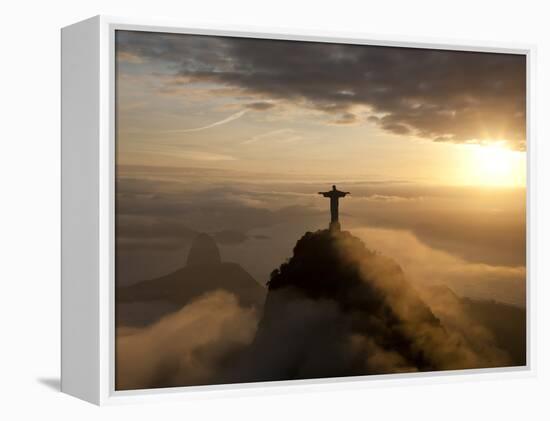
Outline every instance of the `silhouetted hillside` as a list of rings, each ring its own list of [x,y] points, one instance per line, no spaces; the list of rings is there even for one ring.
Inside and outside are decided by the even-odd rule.
[[[345,231],[321,230],[313,233],[308,232],[297,242],[291,259],[272,272],[268,285],[270,292],[288,288],[294,288],[310,299],[332,299],[345,311],[363,311],[369,314],[378,316],[391,323],[396,322],[396,315],[392,308],[389,298],[407,300],[401,303],[411,307],[409,313],[418,321],[422,320],[437,325],[438,321],[406,281],[402,270],[395,261],[368,250],[360,239]],[[379,278],[381,275],[384,279],[381,283]]]

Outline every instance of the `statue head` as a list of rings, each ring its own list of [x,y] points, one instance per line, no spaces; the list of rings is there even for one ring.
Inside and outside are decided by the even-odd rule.
[[[336,190],[336,186],[334,184],[332,187],[332,190]]]

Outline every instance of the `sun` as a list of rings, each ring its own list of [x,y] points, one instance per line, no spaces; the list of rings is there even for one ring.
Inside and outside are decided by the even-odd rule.
[[[525,180],[525,176],[524,172],[525,166],[525,153],[508,149],[503,141],[482,145],[472,145],[472,150],[471,175],[475,180],[476,184],[482,185],[499,186],[512,186],[524,184]]]

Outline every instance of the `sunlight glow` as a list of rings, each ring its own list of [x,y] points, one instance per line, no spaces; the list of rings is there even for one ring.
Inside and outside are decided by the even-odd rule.
[[[470,177],[475,184],[497,186],[510,186],[521,185],[525,183],[525,153],[520,151],[514,151],[505,147],[505,142],[501,141],[485,145],[475,145],[472,150],[471,171]]]

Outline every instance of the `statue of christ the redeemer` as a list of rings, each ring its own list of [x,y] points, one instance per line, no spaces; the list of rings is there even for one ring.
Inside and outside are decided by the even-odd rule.
[[[339,215],[339,199],[344,197],[351,192],[345,192],[337,190],[335,185],[333,185],[331,190],[324,192],[319,192],[319,194],[324,196],[330,198],[330,202],[331,220],[329,227],[332,230],[340,230]]]

